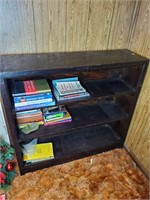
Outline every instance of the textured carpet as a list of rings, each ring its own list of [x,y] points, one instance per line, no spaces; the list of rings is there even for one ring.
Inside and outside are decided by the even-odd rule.
[[[105,200],[109,199],[113,200],[122,199],[149,199],[148,194],[148,182],[139,170],[134,164],[129,156],[124,149],[117,149],[112,151],[96,155],[78,160],[60,165],[37,171],[32,173],[28,173],[22,176],[18,176],[13,180],[11,188],[9,192],[7,192],[7,200],[82,200]]]

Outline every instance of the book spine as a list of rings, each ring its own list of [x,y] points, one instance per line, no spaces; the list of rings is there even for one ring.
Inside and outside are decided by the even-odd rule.
[[[21,111],[26,110],[39,108],[43,107],[54,106],[55,105],[55,101],[53,101],[51,102],[43,103],[30,105],[26,106],[23,106],[15,107],[16,112],[17,111]]]
[[[52,102],[52,98],[48,99],[45,99],[32,101],[26,102],[15,103],[14,105],[17,107],[21,106],[25,106],[37,104],[44,103]]]
[[[59,124],[70,122],[73,120],[71,119],[67,119],[67,120],[55,122],[49,123],[44,123],[45,126],[47,126]]]
[[[54,91],[55,96],[58,101],[61,101],[66,100],[79,98],[86,97],[90,96],[91,95],[87,92],[74,94],[70,95],[60,96],[57,94],[58,93]]]
[[[39,100],[46,99],[50,98],[48,99],[52,98],[52,93],[48,93],[44,94],[45,93],[42,94],[25,96],[16,97],[12,98],[14,99],[14,103],[25,102]]]

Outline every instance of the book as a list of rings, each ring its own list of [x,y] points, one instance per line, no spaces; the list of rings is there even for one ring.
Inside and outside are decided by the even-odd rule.
[[[54,98],[52,102],[40,103],[31,105],[21,106],[15,106],[15,110],[18,111],[23,111],[31,109],[35,109],[44,107],[53,106],[57,103],[55,101]]]
[[[57,101],[63,101],[67,100],[80,98],[85,97],[91,96],[90,95],[88,92],[78,93],[68,95],[60,96],[58,95],[57,91],[54,91],[55,99],[56,97]]]
[[[65,106],[64,105],[61,105],[57,106],[44,108],[42,111],[43,115],[44,116],[46,120],[51,120],[60,118],[64,117],[67,113],[68,112]]]
[[[66,78],[53,80],[52,83],[53,86],[56,91],[57,89],[58,94],[64,96],[62,95],[77,93],[81,92],[85,92],[86,91],[82,86],[79,80],[78,81],[78,77],[72,77],[70,78]]]
[[[52,84],[55,88],[57,86],[55,85],[59,82],[69,82],[78,81],[78,77],[70,77],[68,78],[58,79],[52,80]]]
[[[33,105],[43,103],[52,102],[53,99],[52,98],[50,99],[43,99],[39,100],[31,101],[24,102],[14,103],[15,107],[24,106]]]
[[[72,94],[77,93],[81,93],[86,91],[82,86],[79,81],[75,81],[71,82],[60,82],[56,83],[55,89],[56,89],[60,96]]]
[[[12,96],[14,97],[18,96],[22,96],[33,95],[43,93],[50,93],[51,91],[51,90],[48,83],[46,79],[42,79],[38,80],[29,80],[23,81],[13,80],[12,83]]]
[[[23,161],[37,161],[41,159],[42,160],[47,159],[54,158],[53,144],[50,142],[46,143],[36,144],[35,151],[33,154],[23,154]]]
[[[72,78],[57,79],[52,81],[54,92],[55,97],[57,100],[58,101],[62,101],[72,99],[80,98],[90,96],[90,95],[86,90],[81,84],[79,80],[78,81],[78,77],[70,77]]]
[[[18,124],[22,124],[32,122],[42,121],[43,119],[42,113],[40,109],[36,110],[33,110],[20,112],[16,112],[16,119]]]
[[[51,92],[49,93],[43,93],[35,95],[21,96],[13,97],[14,103],[27,102],[39,100],[47,99],[52,100],[52,96],[53,97]]]
[[[59,124],[70,122],[73,120],[71,119],[65,119],[67,120],[63,120],[52,122],[47,122],[43,124],[46,126],[47,126]]]
[[[72,120],[72,118],[70,114],[67,110],[65,106],[60,106],[60,113],[61,113],[59,116],[59,113],[58,113],[53,114],[55,115],[51,114],[46,115],[48,114],[43,114],[44,120],[44,124],[45,126],[52,125],[60,123],[71,122]],[[61,111],[61,107],[63,108]],[[63,111],[63,112],[62,114],[61,112]]]

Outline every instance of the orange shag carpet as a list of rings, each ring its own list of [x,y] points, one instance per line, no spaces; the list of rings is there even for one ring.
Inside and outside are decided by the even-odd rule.
[[[115,150],[100,154],[81,159],[60,165],[36,171],[37,172],[28,173],[22,176],[18,174],[13,181],[10,191],[6,195],[6,200],[82,200],[104,200],[111,199],[109,200],[132,199],[149,199],[148,193],[148,182],[139,170],[132,161],[127,152],[123,149],[115,149]]]

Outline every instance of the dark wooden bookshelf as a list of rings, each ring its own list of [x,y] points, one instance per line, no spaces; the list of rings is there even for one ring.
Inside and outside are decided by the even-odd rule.
[[[70,52],[58,53],[34,54],[6,55],[2,55],[0,65],[1,71],[0,75],[1,81],[1,91],[2,103],[8,127],[9,135],[11,142],[15,149],[17,159],[21,175],[28,172],[70,161],[117,148],[123,146],[132,117],[148,65],[149,60],[128,50],[106,50],[104,51]],[[54,79],[72,77],[77,76],[90,95],[89,97],[75,99],[59,102],[57,102],[57,105],[65,104],[72,117],[72,122],[50,126],[46,126],[42,125],[38,130],[28,134],[23,134],[19,132],[15,118],[16,112],[14,108],[11,88],[12,88],[12,80],[48,79],[47,80],[52,89],[52,80]],[[38,138],[38,143],[49,142],[53,143],[55,158],[36,163],[25,163],[22,158],[21,144],[30,142],[33,138]]]

